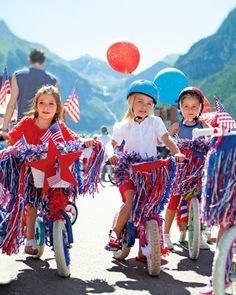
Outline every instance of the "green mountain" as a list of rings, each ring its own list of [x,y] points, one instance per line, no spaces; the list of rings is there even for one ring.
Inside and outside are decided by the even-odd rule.
[[[190,79],[192,84],[201,87],[211,102],[213,101],[213,96],[215,95],[219,97],[223,103],[227,111],[236,119],[236,38],[236,7],[229,14],[217,31],[213,35],[203,39],[193,45],[187,53],[187,54],[180,56],[174,66],[178,68],[184,72]]]
[[[28,65],[28,54],[31,48],[35,48],[35,47],[43,49],[46,53],[47,57],[45,69],[56,75],[60,83],[60,89],[63,102],[71,92],[76,81],[80,104],[81,116],[79,123],[75,124],[69,118],[67,121],[69,127],[78,132],[92,133],[95,131],[99,130],[102,125],[112,125],[114,122],[114,117],[112,113],[104,111],[106,108],[103,103],[111,99],[108,94],[102,86],[96,86],[96,83],[93,83],[94,79],[92,77],[90,72],[86,74],[78,68],[75,61],[67,61],[58,56],[50,51],[42,45],[37,43],[28,42],[14,35],[7,26],[4,21],[0,21],[0,69],[2,69],[6,64],[10,75],[12,75],[14,71]],[[116,80],[114,73],[114,79],[109,82],[111,84],[119,81],[119,76]],[[108,70],[107,76],[111,76]],[[102,81],[105,86],[107,84],[103,81]],[[87,79],[89,75],[91,79]],[[106,76],[104,72],[104,78]]]
[[[229,14],[218,29],[215,34],[199,41],[192,46],[186,54],[182,55],[175,54],[168,56],[163,61],[158,61],[152,66],[137,75],[126,75],[118,73],[109,67],[107,63],[87,55],[81,57],[75,60],[67,61],[51,52],[47,48],[40,44],[28,42],[14,35],[3,21],[0,21],[0,70],[6,64],[11,76],[14,71],[27,65],[28,53],[31,48],[38,47],[44,49],[47,55],[46,69],[56,75],[60,82],[62,98],[64,100],[70,93],[77,80],[77,91],[79,96],[81,113],[81,120],[76,124],[68,119],[67,122],[70,128],[78,132],[93,133],[98,132],[102,125],[112,126],[116,120],[121,119],[127,108],[126,101],[126,94],[129,84],[136,79],[153,79],[158,71],[167,67],[173,66],[183,71],[188,77],[191,84],[200,87],[204,92],[207,98],[212,102],[214,95],[218,96],[223,103],[227,111],[236,119],[236,12],[236,8],[229,13]]]

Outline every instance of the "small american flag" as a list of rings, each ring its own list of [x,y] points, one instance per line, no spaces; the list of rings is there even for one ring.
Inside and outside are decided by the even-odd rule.
[[[6,97],[7,93],[10,93],[11,87],[10,89],[10,84],[9,77],[7,72],[7,68],[5,66],[3,73],[2,80],[2,84],[0,92],[0,105],[4,105],[6,101]]]
[[[236,123],[228,112],[227,113],[223,105],[215,95],[214,97],[214,101],[217,113],[213,121],[213,125],[222,127],[224,129],[230,130],[234,128],[236,128]]]
[[[76,93],[76,89],[74,88],[72,92],[72,95],[68,96],[64,103],[64,110],[67,115],[76,123],[80,120],[80,113],[79,102],[78,95]]]
[[[21,148],[25,145],[27,145],[27,142],[24,135],[22,135],[18,141],[13,145],[13,147],[20,148]]]
[[[40,137],[41,142],[45,143],[49,141],[49,139],[53,139],[51,140],[55,143],[59,141],[64,141],[63,135],[62,134],[61,129],[58,122],[54,122],[56,123],[53,123],[41,138]]]
[[[49,187],[53,187],[53,185],[55,185],[61,181],[60,171],[59,164],[60,163],[57,163],[56,172],[56,174],[52,176],[47,178],[48,183]]]

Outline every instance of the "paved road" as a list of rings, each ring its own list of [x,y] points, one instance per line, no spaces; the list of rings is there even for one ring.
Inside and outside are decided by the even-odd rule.
[[[48,247],[41,260],[35,260],[21,253],[16,256],[11,257],[0,255],[0,276],[7,273],[17,271],[18,273],[17,279],[7,285],[0,286],[0,295],[39,295],[43,294],[50,295],[62,295],[105,294],[140,294],[177,295],[198,294],[200,288],[204,286],[208,279],[211,273],[211,267],[215,245],[211,245],[211,251],[201,251],[198,261],[191,261],[188,257],[187,245],[182,246],[176,242],[175,247],[175,252],[170,253],[170,255],[162,260],[162,271],[158,278],[148,276],[145,264],[136,262],[135,257],[137,253],[138,243],[136,243],[129,256],[125,261],[117,261],[112,257],[112,253],[103,250],[105,244],[107,240],[107,234],[111,225],[113,217],[120,204],[120,198],[116,188],[107,183],[105,188],[100,187],[100,193],[95,195],[94,198],[87,196],[79,199],[77,204],[79,212],[79,218],[73,228],[75,238],[75,242],[71,252],[72,266],[70,278],[64,279],[57,276],[56,271],[56,266],[52,251]],[[174,241],[178,242],[178,231],[174,226],[171,233],[174,237]]]

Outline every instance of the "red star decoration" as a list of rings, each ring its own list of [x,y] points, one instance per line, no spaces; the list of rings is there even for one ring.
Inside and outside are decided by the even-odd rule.
[[[45,173],[44,180],[43,189],[42,194],[43,194],[48,191],[50,187],[48,182],[48,178],[55,175],[56,173],[56,167],[57,161],[58,161],[60,168],[60,176],[61,180],[67,181],[69,183],[76,186],[78,184],[72,173],[69,168],[73,163],[82,153],[82,151],[72,153],[64,155],[60,153],[52,140],[49,141],[47,157],[44,159],[39,160],[26,163],[26,165],[30,166],[39,170]]]

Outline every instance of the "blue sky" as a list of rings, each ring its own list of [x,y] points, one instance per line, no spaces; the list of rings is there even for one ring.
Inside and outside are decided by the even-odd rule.
[[[0,19],[4,19],[12,32],[18,36],[29,41],[41,43],[57,54],[66,59],[75,59],[85,54],[105,60],[108,47],[116,41],[131,41],[139,48],[141,58],[136,73],[150,66],[167,55],[174,53],[186,53],[192,44],[207,36],[214,34],[228,14],[236,5],[236,0],[200,0],[194,1],[186,0],[81,0],[4,0],[0,0]]]

